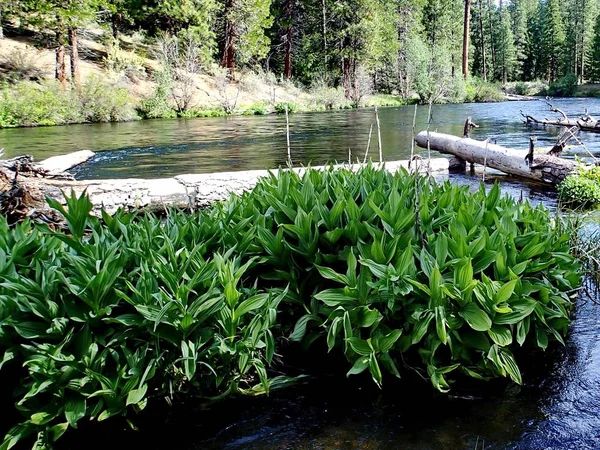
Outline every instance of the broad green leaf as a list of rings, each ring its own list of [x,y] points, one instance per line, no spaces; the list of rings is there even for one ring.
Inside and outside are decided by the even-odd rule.
[[[76,428],[77,426],[77,421],[85,416],[86,408],[86,399],[80,394],[69,394],[65,403],[64,412],[65,410],[65,417],[67,421],[71,427]]]
[[[347,306],[355,304],[359,301],[355,298],[344,294],[342,289],[326,289],[314,295],[314,298],[323,302],[328,306],[332,307],[336,307],[342,305]]]
[[[393,346],[402,334],[402,330],[398,329],[392,331],[388,334],[386,336],[382,336],[379,340],[379,346],[378,350],[383,353],[388,352]]]
[[[468,303],[459,313],[459,315],[464,318],[469,325],[476,331],[486,331],[490,329],[492,325],[492,322],[489,316],[474,303]]]
[[[437,334],[440,340],[444,344],[448,343],[447,342],[446,324],[445,317],[445,310],[443,306],[437,306],[434,310],[435,317],[436,321],[436,328]]]
[[[327,279],[332,280],[345,285],[349,285],[348,277],[344,275],[336,273],[335,271],[327,267],[323,267],[318,265],[314,265],[322,276]]]
[[[512,335],[510,329],[506,327],[494,325],[488,330],[489,337],[490,336],[494,342],[500,346],[504,347],[510,345],[512,342]]]
[[[416,344],[421,341],[421,340],[425,335],[427,333],[428,327],[430,323],[434,317],[433,313],[428,311],[424,316],[420,318],[420,320],[416,323],[412,333],[412,345]]]
[[[145,384],[139,388],[131,390],[128,394],[126,401],[126,406],[127,406],[140,403],[145,396],[147,391],[148,386]]]
[[[510,299],[513,294],[516,285],[519,280],[511,280],[503,285],[496,293],[494,297],[495,304],[506,302]]]
[[[504,368],[514,382],[518,384],[522,384],[522,380],[520,371],[517,365],[511,352],[503,348],[499,353],[500,359]]]
[[[494,323],[500,325],[512,325],[516,324],[524,319],[531,314],[534,310],[537,302],[533,300],[524,299],[522,300],[513,301],[510,305],[513,312],[508,313],[504,314],[498,313],[494,318]]]
[[[362,356],[366,356],[372,354],[373,350],[371,346],[368,342],[356,337],[352,337],[347,339],[348,344],[349,344],[353,351]]]
[[[236,321],[249,312],[256,310],[262,307],[267,301],[269,297],[269,294],[264,293],[255,295],[243,301],[234,312],[233,316],[233,320]]]
[[[348,371],[347,376],[348,376],[361,373],[369,367],[369,360],[370,360],[369,356],[359,356],[359,357],[354,363],[352,368]]]

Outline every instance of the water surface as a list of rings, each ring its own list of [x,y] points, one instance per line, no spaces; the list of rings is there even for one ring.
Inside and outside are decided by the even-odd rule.
[[[140,121],[128,123],[94,124],[0,130],[0,148],[4,147],[6,156],[11,157],[27,153],[32,154],[38,159],[83,149],[89,149],[99,153],[94,160],[78,169],[77,176],[83,178],[165,177],[179,174],[274,168],[285,164],[287,156],[285,129],[285,117],[279,115]],[[311,163],[315,165],[333,161],[347,161],[349,148],[354,158],[363,159],[367,145],[370,126],[376,122],[372,108],[315,113],[296,114],[290,115],[290,134],[292,158],[295,165]],[[465,119],[470,115],[481,127],[473,131],[473,137],[481,139],[489,138],[501,145],[524,149],[528,148],[528,135],[539,136],[539,145],[551,145],[560,130],[556,128],[527,128],[522,124],[520,110],[535,117],[553,117],[544,101],[478,104],[438,105],[433,107],[431,130],[461,135]],[[410,153],[414,107],[380,108],[382,151],[385,160],[407,159]],[[600,99],[562,99],[553,101],[555,106],[574,116],[583,114],[587,107],[591,115],[600,116]],[[591,152],[600,154],[600,134],[581,134],[581,138]],[[418,108],[417,131],[426,129],[427,107],[422,106]],[[374,127],[369,155],[378,160],[377,132]]]

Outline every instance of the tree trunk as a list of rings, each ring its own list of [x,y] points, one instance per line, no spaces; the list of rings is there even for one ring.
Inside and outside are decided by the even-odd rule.
[[[234,69],[235,51],[235,25],[231,19],[230,15],[235,6],[234,4],[234,0],[226,0],[225,5],[225,41],[222,62],[222,66],[231,70],[232,74]]]
[[[113,14],[112,13],[111,20],[112,34],[115,41],[118,41],[119,35],[119,28],[118,28],[122,18],[122,13],[118,12]]]
[[[580,74],[579,83],[582,84],[584,83],[584,78],[585,56],[585,19],[584,19],[582,27],[581,42],[581,47],[580,68]]]
[[[462,65],[462,69],[464,80],[468,79],[469,73],[469,48],[470,20],[471,0],[465,0],[464,18],[463,35],[463,44]]]
[[[286,0],[285,9],[287,24],[286,32],[285,37],[285,47],[284,70],[284,76],[288,79],[290,79],[292,75],[292,54],[291,56],[292,48],[292,7],[292,0]]]
[[[328,53],[327,36],[326,13],[326,5],[325,0],[322,0],[322,36],[323,42],[324,60],[325,66],[327,69],[328,59]]]
[[[487,81],[486,52],[485,45],[484,29],[483,18],[483,7],[482,9],[483,0],[479,0],[479,14],[480,36],[481,43],[482,63],[482,77],[484,81]]]
[[[55,77],[60,83],[62,88],[65,89],[67,80],[66,69],[65,55],[64,36],[64,31],[57,31],[57,39],[56,58],[55,73]]]
[[[69,43],[71,50],[70,55],[71,75],[71,79],[72,83],[76,86],[80,86],[80,73],[79,66],[78,45],[77,28],[69,28]]]
[[[499,170],[508,174],[555,185],[559,183],[577,167],[577,162],[545,154],[534,154],[532,164],[528,156],[528,151],[521,151],[507,148],[487,142],[440,133],[423,131],[416,136],[416,144],[425,149],[429,145],[430,149],[454,155],[470,163],[475,163]]]
[[[495,77],[496,69],[496,53],[494,43],[493,20],[491,2],[491,0],[488,0],[488,14],[490,33],[490,42],[491,52],[492,64],[491,77],[492,81]]]
[[[0,8],[0,39],[2,39],[4,38],[3,25],[3,20],[2,11]]]
[[[352,65],[352,61],[348,58],[344,57],[342,61],[343,84],[345,97],[350,99],[351,95],[352,83],[351,69]]]
[[[523,114],[526,124],[534,124],[555,126],[564,127],[577,127],[582,131],[600,133],[600,122],[588,115],[577,119],[569,118],[563,113],[563,117],[559,119],[537,119],[529,115]],[[557,110],[556,112],[562,112]]]

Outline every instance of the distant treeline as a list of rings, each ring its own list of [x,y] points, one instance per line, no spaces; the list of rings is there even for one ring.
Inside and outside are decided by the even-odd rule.
[[[259,66],[284,78],[292,78],[306,85],[325,80],[332,85],[342,86],[348,99],[368,85],[378,92],[394,92],[406,96],[416,92],[424,100],[465,89],[465,78],[472,74],[488,81],[524,81],[542,79],[552,82],[568,75],[579,82],[600,80],[600,23],[597,19],[598,0],[514,0],[497,2],[488,0],[109,0],[4,0],[0,6],[1,22],[22,27],[31,26],[48,31],[57,53],[57,78],[63,82],[67,80],[65,59],[69,45],[76,47],[77,30],[94,22],[109,29],[116,39],[123,32],[140,32],[149,38],[166,34],[195,41],[198,61],[205,67],[216,63],[232,71],[247,66]],[[77,81],[77,72],[71,78]]]

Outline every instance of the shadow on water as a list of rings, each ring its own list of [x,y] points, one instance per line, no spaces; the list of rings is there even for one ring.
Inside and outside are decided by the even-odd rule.
[[[274,168],[286,163],[285,117],[278,115],[178,120],[156,120],[125,123],[75,125],[70,126],[12,129],[0,130],[0,148],[4,148],[7,157],[31,153],[38,159],[88,148],[98,153],[95,159],[77,169],[77,177],[82,178],[168,177],[184,173],[199,173]],[[372,108],[318,113],[293,114],[290,123],[292,158],[296,165],[311,163],[315,165],[335,161],[347,161],[349,148],[354,158],[363,159],[368,139],[369,128],[375,122]],[[501,145],[523,149],[528,147],[528,135],[536,135],[540,146],[550,146],[559,132],[556,128],[527,128],[521,122],[520,110],[539,117],[552,117],[544,101],[479,104],[435,105],[431,130],[460,135],[467,116],[471,116],[481,127],[473,131],[473,137],[481,139],[489,138]],[[380,108],[383,156],[385,160],[405,159],[409,157],[414,107]],[[557,99],[554,105],[570,115],[581,115],[587,107],[592,115],[600,115],[600,99]],[[594,153],[600,153],[600,134],[586,134],[583,138],[588,149]],[[427,107],[420,107],[417,119],[417,131],[426,129]],[[377,160],[377,138],[374,130],[370,156]],[[580,156],[585,156],[585,152],[577,151]]]

